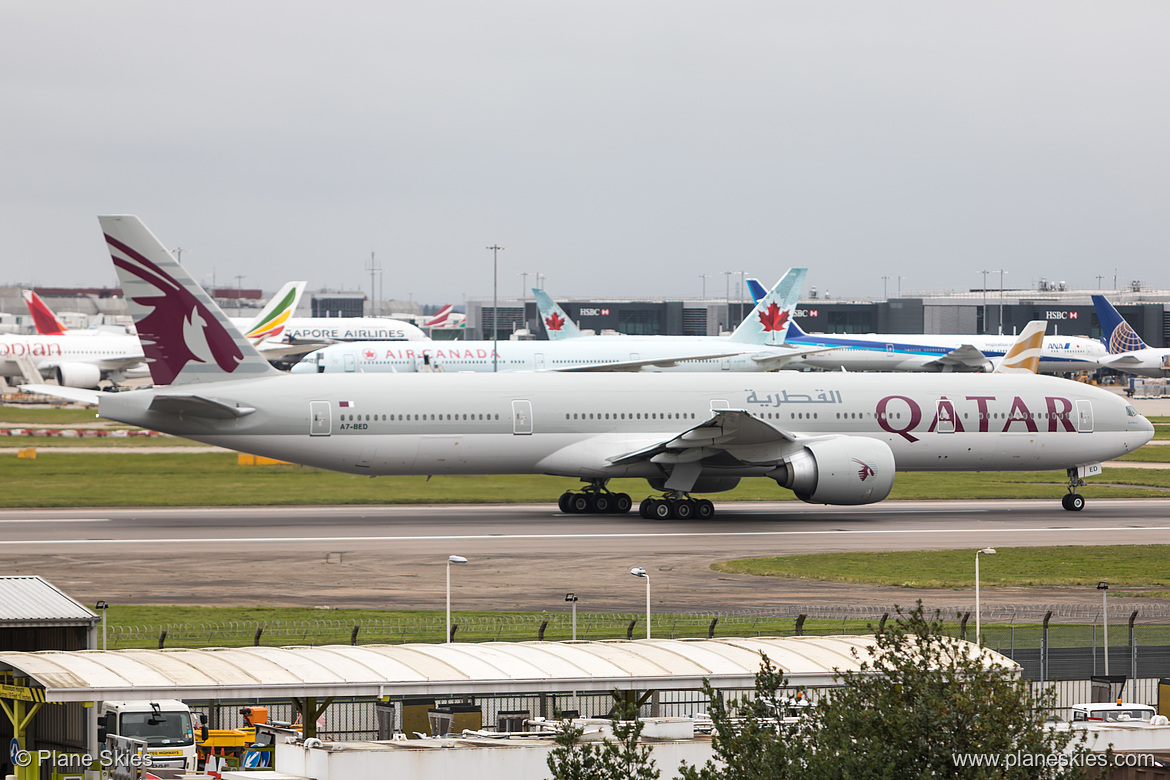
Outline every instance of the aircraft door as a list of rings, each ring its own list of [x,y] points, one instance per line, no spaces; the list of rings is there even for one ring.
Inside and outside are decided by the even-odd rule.
[[[532,405],[530,400],[512,400],[513,426],[513,433],[517,435],[529,435],[533,433],[533,424]]]
[[[726,371],[730,370],[730,358],[726,357],[721,359],[721,370]]]
[[[351,373],[356,371],[356,359],[354,354],[350,353],[346,353],[344,356],[344,371]]]
[[[1077,428],[1078,432],[1091,433],[1094,429],[1092,402],[1088,400],[1076,400],[1077,416]]]
[[[545,369],[545,357],[543,353],[534,353],[534,368],[537,370],[541,370]]]
[[[944,433],[955,433],[955,413],[953,403],[950,399],[942,399],[937,402],[937,424],[936,431],[941,434]]]
[[[310,401],[310,436],[328,436],[331,432],[331,402],[327,401]]]
[[[885,350],[887,354],[892,355],[895,353],[894,344],[886,344],[886,350]]]

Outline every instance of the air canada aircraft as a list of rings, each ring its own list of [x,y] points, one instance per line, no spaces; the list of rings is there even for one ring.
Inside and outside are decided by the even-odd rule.
[[[360,374],[282,374],[263,359],[136,216],[99,218],[156,384],[168,386],[109,394],[40,385],[29,389],[97,403],[100,416],[240,451],[352,474],[550,474],[588,482],[584,490],[565,492],[558,503],[565,512],[627,512],[631,496],[606,489],[612,477],[645,478],[662,496],[642,500],[639,511],[648,518],[710,518],[714,504],[691,494],[729,490],[745,477],[767,477],[811,503],[854,505],[879,502],[890,493],[897,471],[1066,469],[1070,483],[1063,504],[1069,510],[1083,509],[1082,478],[1101,472],[1100,462],[1135,450],[1152,438],[1153,426],[1119,396],[1081,383],[1028,374],[936,374],[766,373],[747,376],[717,372],[675,375],[630,373]]]
[[[1170,377],[1170,348],[1150,348],[1104,296],[1093,294],[1092,299],[1103,333],[1102,341],[1110,354],[1101,359],[1101,364],[1108,368],[1140,376],[1151,377]]]
[[[782,339],[788,317],[784,301],[796,297],[807,269],[791,269],[761,301],[730,337],[695,337],[636,336],[569,338],[558,341],[463,341],[397,345],[371,342],[332,345],[312,353],[293,368],[293,373],[406,372],[434,370],[457,371],[716,371],[757,372],[778,370],[805,351],[783,346]]]

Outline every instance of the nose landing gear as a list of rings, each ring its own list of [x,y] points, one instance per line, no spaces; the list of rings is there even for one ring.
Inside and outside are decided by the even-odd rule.
[[[1069,479],[1068,492],[1062,498],[1062,506],[1065,510],[1072,511],[1080,511],[1085,507],[1085,497],[1077,492],[1077,488],[1086,485],[1085,481],[1079,477],[1078,470],[1076,467],[1066,469]]]

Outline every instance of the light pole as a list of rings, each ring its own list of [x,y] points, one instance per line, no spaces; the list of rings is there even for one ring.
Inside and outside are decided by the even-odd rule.
[[[498,252],[506,248],[496,245],[485,247],[493,252],[493,316],[492,321],[493,339],[493,372],[498,371],[498,286],[497,282],[498,276],[497,272],[498,268]]]
[[[572,638],[574,642],[577,638],[577,605],[578,597],[573,593],[567,593],[565,596],[565,602],[571,602],[572,608]]]
[[[888,281],[890,278],[887,274],[880,277],[883,282],[883,302],[888,300]]]
[[[1109,659],[1108,636],[1107,603],[1108,584],[1104,581],[1100,581],[1096,587],[1102,592],[1103,604],[1103,611],[1102,613],[1103,623],[1104,667],[1104,672],[1107,677],[1109,674]]]
[[[702,280],[702,299],[706,301],[706,282],[710,275],[706,274],[700,274],[699,276]]]
[[[992,555],[996,554],[995,549],[989,547],[976,552],[975,561],[975,583],[976,605],[976,643],[982,647],[981,626],[980,580],[979,571],[979,557],[981,554]]]
[[[451,563],[467,563],[467,558],[455,555],[450,555],[447,561],[446,572],[446,630],[445,643],[452,643],[451,602]]]
[[[630,570],[631,575],[646,579],[646,638],[651,640],[651,627],[650,623],[651,613],[650,578],[645,569],[641,567],[635,567]]]
[[[981,273],[983,277],[982,290],[983,303],[982,307],[983,327],[983,334],[986,335],[987,331],[986,315],[987,313],[987,278],[988,270],[983,270],[977,273]]]
[[[241,316],[242,298],[242,280],[246,276],[241,274],[235,276],[237,283],[237,317]]]
[[[103,651],[107,649],[107,635],[106,631],[107,627],[107,622],[106,613],[110,605],[105,600],[101,600],[96,603],[95,609],[101,611],[102,621],[102,649]]]
[[[1000,278],[1000,290],[999,313],[998,331],[1001,336],[1003,333],[1003,319],[1004,297],[1004,276],[1006,272],[1004,269],[999,269]]]

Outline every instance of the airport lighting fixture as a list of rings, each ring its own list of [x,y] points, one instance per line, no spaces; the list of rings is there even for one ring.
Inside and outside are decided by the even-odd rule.
[[[102,649],[103,651],[107,649],[107,622],[106,613],[110,605],[105,600],[99,600],[95,605],[95,609],[101,612],[102,620]]]
[[[447,561],[446,572],[446,630],[445,643],[452,643],[451,630],[452,626],[451,617],[451,563],[468,563],[465,557],[454,555],[450,555]]]
[[[578,597],[573,593],[567,593],[565,596],[565,601],[571,603],[572,607],[572,638],[575,642],[577,638],[577,605]]]
[[[710,275],[706,274],[700,274],[699,276],[702,281],[702,300],[706,301],[706,282]]]
[[[493,372],[498,372],[498,261],[498,252],[506,248],[494,244],[485,248],[493,252],[493,316],[492,320],[493,342]]]
[[[646,638],[651,640],[651,623],[650,625],[651,611],[650,580],[649,575],[643,567],[630,568],[630,574],[634,576],[642,578],[646,580]]]
[[[1105,581],[1101,581],[1097,584],[1096,588],[1102,592],[1103,604],[1102,610],[1103,628],[1104,664],[1104,675],[1109,676],[1109,657],[1108,634],[1107,601],[1108,586]]]
[[[979,567],[979,557],[981,554],[986,555],[992,555],[996,554],[995,549],[988,547],[976,552],[975,561],[975,584],[976,606],[976,643],[982,647],[981,624],[980,582]]]

